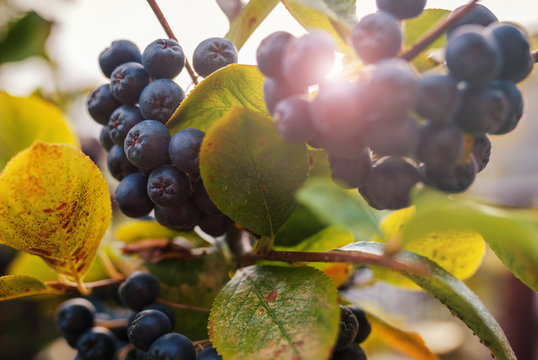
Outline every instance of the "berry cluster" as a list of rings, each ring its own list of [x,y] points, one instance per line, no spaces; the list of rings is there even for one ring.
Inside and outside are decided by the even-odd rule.
[[[340,306],[341,311],[340,316],[340,328],[338,337],[331,360],[344,360],[348,359],[361,360],[366,360],[367,358],[365,352],[359,345],[364,342],[371,332],[371,326],[364,312],[361,308],[354,306]]]
[[[127,320],[127,327],[110,330],[103,327],[95,326],[95,320],[99,315],[91,302],[83,298],[74,298],[63,303],[57,312],[56,322],[62,334],[70,346],[78,350],[77,359],[84,360],[112,360],[119,349],[125,346],[125,340],[135,348],[128,356],[127,359],[138,359],[155,360],[166,359],[189,360],[217,360],[222,359],[211,345],[197,355],[191,340],[181,334],[172,332],[176,321],[175,314],[170,307],[155,302],[158,296],[160,288],[157,279],[150,274],[142,272],[134,272],[118,287],[118,294],[123,306],[134,311]]]
[[[353,48],[366,67],[357,80],[327,80],[326,76],[332,65],[335,48],[329,36],[317,31],[297,38],[285,32],[275,32],[262,41],[257,51],[258,68],[265,75],[264,94],[266,105],[284,139],[291,142],[306,142],[312,147],[326,150],[334,179],[350,188],[356,188],[372,207],[379,209],[397,209],[409,206],[409,192],[418,182],[451,193],[464,192],[472,183],[477,172],[483,170],[489,160],[491,145],[488,134],[496,135],[505,134],[514,129],[522,115],[523,100],[515,84],[528,76],[534,65],[526,35],[515,26],[497,22],[497,18],[485,6],[477,5],[447,30],[448,43],[446,51],[447,73],[428,73],[420,76],[410,63],[397,57],[401,50],[403,38],[400,20],[417,16],[424,10],[426,0],[377,0],[378,12],[364,17],[352,28],[351,41]],[[316,96],[312,100],[308,89],[313,85],[318,85]]]
[[[107,164],[111,175],[120,182],[115,193],[115,199],[121,211],[127,216],[137,218],[145,216],[154,211],[156,220],[162,225],[179,230],[188,230],[197,225],[205,232],[213,236],[219,236],[226,232],[232,224],[231,220],[222,214],[211,201],[199,176],[198,156],[204,133],[196,129],[183,129],[172,137],[165,124],[185,97],[185,93],[172,79],[179,74],[185,65],[185,57],[181,48],[175,40],[161,39],[153,42],[141,54],[136,45],[129,41],[123,40],[116,41],[99,55],[99,63],[103,74],[111,79],[110,84],[103,85],[94,90],[88,100],[88,111],[95,121],[104,125],[100,138],[103,148],[108,151]],[[193,66],[200,75],[205,76],[224,66],[237,61],[237,49],[228,39],[210,38],[199,44],[194,53]]]

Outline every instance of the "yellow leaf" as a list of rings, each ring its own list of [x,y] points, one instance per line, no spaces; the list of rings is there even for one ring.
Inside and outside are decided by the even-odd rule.
[[[65,143],[78,146],[78,139],[61,110],[54,105],[36,96],[32,96],[25,98],[12,96],[4,92],[0,91],[0,171],[6,164],[8,160],[18,152],[30,146],[37,140],[52,143]]]
[[[16,275],[0,276],[0,301],[2,301],[19,298],[36,295],[49,294],[58,294],[62,292],[48,287],[37,279],[29,276]]]
[[[180,237],[190,241],[195,246],[202,246],[207,243],[193,231],[185,232],[176,231],[166,227],[153,220],[132,220],[119,225],[114,232],[114,236],[117,240],[128,243],[146,239],[170,239]]]
[[[419,334],[407,332],[392,326],[384,321],[369,313],[368,314],[368,319],[372,327],[372,334],[377,338],[382,339],[384,343],[397,350],[417,360],[439,360],[439,357],[432,353],[430,349],[425,345],[424,341]]]
[[[485,251],[485,243],[481,235],[477,231],[452,229],[447,231],[431,233],[426,236],[409,240],[403,245],[404,249],[428,258],[459,279],[464,280],[470,278],[478,269],[482,261]],[[400,237],[404,226],[415,215],[415,207],[410,207],[390,213],[382,222],[380,226],[385,238],[374,236],[372,240],[385,243],[391,239]],[[409,280],[398,274],[384,268],[373,267],[375,276],[383,280],[398,286],[419,290],[420,288]]]
[[[97,166],[86,156],[73,146],[64,144],[48,144],[37,142],[29,148],[22,151],[12,158],[0,175],[0,242],[21,251],[40,256],[46,263],[59,273],[74,279],[80,284],[82,278],[93,262],[100,242],[110,223],[111,213],[111,206],[108,186]]]

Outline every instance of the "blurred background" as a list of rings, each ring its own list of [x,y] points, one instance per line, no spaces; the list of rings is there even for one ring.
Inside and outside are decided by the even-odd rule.
[[[97,63],[98,54],[114,40],[127,39],[136,43],[142,51],[151,41],[166,36],[145,0],[0,0],[0,90],[15,96],[37,95],[54,103],[64,111],[79,135],[83,149],[92,155],[98,163],[105,159],[99,152],[98,139],[100,128],[86,112],[85,104],[89,91],[106,82]],[[479,177],[467,195],[488,203],[517,207],[538,207],[538,69],[520,86],[526,105],[525,114],[518,128],[507,136],[494,137],[491,161],[487,168]],[[420,333],[427,345],[444,359],[489,359],[490,355],[466,327],[427,294],[400,290],[389,285],[379,283],[367,288],[353,286],[344,291],[347,297],[382,316],[388,321],[406,330]],[[536,294],[513,277],[489,251],[480,270],[468,283],[500,322],[520,360],[538,360],[538,304]],[[46,298],[0,303],[0,360],[40,359],[70,359],[74,357],[62,341],[57,341],[58,333],[53,322],[54,310],[63,299]],[[207,38],[226,35],[229,26],[228,19],[220,10],[215,0],[180,1],[176,0],[161,0],[159,3],[189,60],[198,43]],[[533,41],[533,49],[538,48],[538,2],[534,0],[483,0],[483,4],[491,9],[501,21],[517,22],[526,28]],[[272,31],[285,30],[299,36],[305,32],[280,3],[245,44],[239,54],[239,63],[255,64],[255,52],[260,41]],[[370,359],[408,359],[383,347],[383,339],[372,341]],[[0,274],[4,274],[16,253],[0,246]],[[357,18],[375,11],[375,0],[357,0]],[[452,10],[466,1],[428,0],[428,6]],[[184,70],[176,80],[187,91],[193,87]]]

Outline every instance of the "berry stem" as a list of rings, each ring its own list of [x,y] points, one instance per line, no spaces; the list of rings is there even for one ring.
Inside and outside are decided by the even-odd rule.
[[[85,283],[85,288],[90,289],[95,289],[104,288],[112,286],[116,286],[122,283],[126,279],[124,278],[107,279],[93,282]],[[65,281],[50,281],[45,284],[56,289],[74,290],[78,289],[78,284],[73,282]]]
[[[209,313],[210,309],[199,307],[184,304],[180,304],[168,301],[158,297],[157,302],[167,305],[171,307],[181,309],[190,310]]]
[[[250,263],[259,260],[281,261],[289,263],[300,262],[344,262],[360,264],[379,265],[397,271],[407,271],[416,273],[427,274],[431,272],[429,266],[418,264],[409,265],[401,262],[395,258],[391,257],[360,252],[329,251],[327,252],[301,252],[279,251],[271,251],[267,253],[249,254],[244,256],[245,262]]]
[[[174,34],[165,17],[156,1],[157,0],[147,0],[148,4],[149,4],[160,23],[169,38],[179,42],[177,38]],[[187,58],[185,58],[185,66],[194,84],[197,85],[198,83],[197,75],[196,75]]]
[[[420,54],[423,51],[448,29],[451,25],[457,21],[469,12],[479,0],[471,0],[470,2],[452,16],[448,18],[438,25],[427,34],[416,42],[413,46],[401,54],[400,53],[399,58],[410,61]]]

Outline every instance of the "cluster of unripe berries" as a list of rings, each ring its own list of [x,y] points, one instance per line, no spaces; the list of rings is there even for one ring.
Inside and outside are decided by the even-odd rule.
[[[165,125],[185,97],[184,91],[172,79],[178,75],[185,65],[185,56],[177,41],[170,39],[159,39],[148,45],[142,54],[134,43],[124,40],[115,41],[99,55],[99,62],[102,73],[112,81],[95,89],[88,98],[88,111],[95,121],[103,125],[100,140],[103,147],[108,152],[107,163],[111,175],[120,182],[116,190],[115,199],[121,211],[127,216],[137,218],[146,216],[153,210],[157,221],[163,225],[178,230],[189,230],[198,225],[205,232],[215,237],[226,232],[232,224],[231,220],[222,214],[210,200],[199,176],[199,152],[204,133],[196,129],[183,129],[172,137]],[[220,38],[210,38],[200,43],[193,53],[193,67],[203,77],[226,65],[237,62],[237,51],[230,41]]]
[[[330,37],[322,32],[312,32],[299,38],[285,32],[275,32],[262,41],[257,51],[258,68],[265,75],[264,92],[267,109],[275,119],[278,130],[284,139],[291,142],[306,143],[315,148],[323,148],[327,151],[333,178],[349,188],[356,188],[371,206],[378,209],[397,209],[409,206],[409,192],[418,182],[451,193],[464,192],[489,161],[491,144],[487,134],[505,134],[514,129],[522,115],[523,100],[515,84],[529,75],[534,64],[526,35],[515,26],[497,22],[497,18],[484,6],[476,5],[447,30],[448,44],[446,50],[447,73],[430,72],[420,76],[411,64],[397,56],[401,51],[403,38],[400,20],[422,14],[426,0],[377,0],[378,12],[364,17],[351,30],[351,43],[357,55],[365,65],[358,78],[352,81],[325,79],[335,58],[335,47]],[[317,94],[313,97],[310,90],[317,84]]]
[[[61,333],[71,347],[78,349],[77,360],[114,360],[117,352],[126,345],[126,341],[135,348],[127,355],[126,359],[141,360],[161,360],[165,359],[184,360],[222,360],[212,346],[205,348],[197,355],[191,340],[181,334],[173,332],[176,319],[175,314],[170,307],[156,302],[160,290],[158,280],[150,274],[142,272],[134,272],[118,287],[118,294],[123,306],[133,310],[132,314],[127,320],[127,327],[113,329],[114,333],[105,327],[95,326],[96,319],[100,316],[91,302],[83,298],[74,298],[63,303],[58,310],[56,316],[56,323]]]

